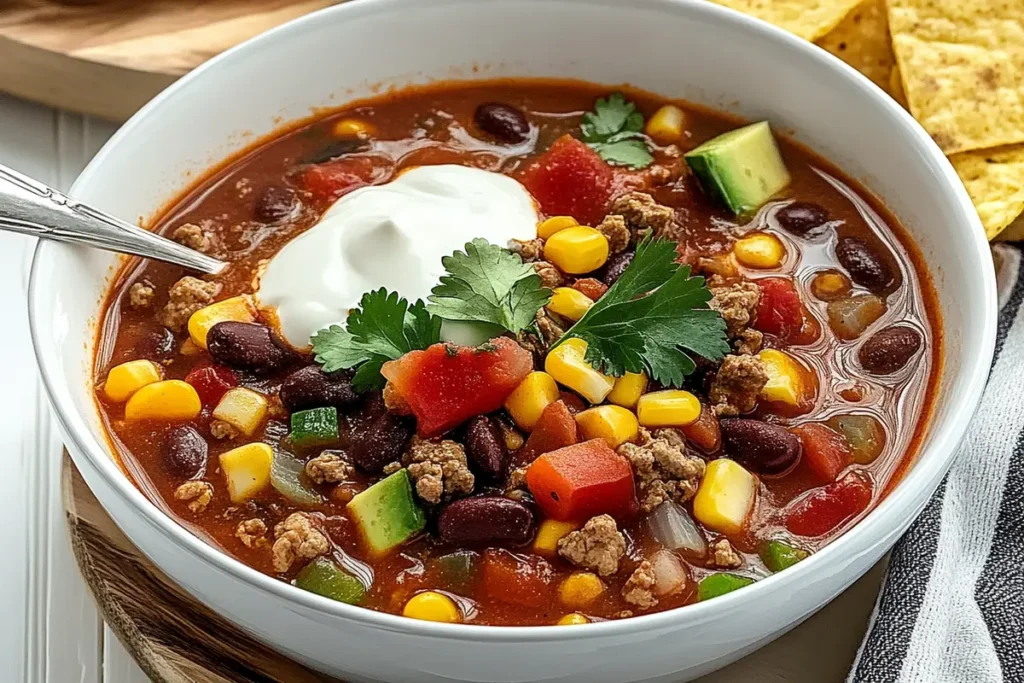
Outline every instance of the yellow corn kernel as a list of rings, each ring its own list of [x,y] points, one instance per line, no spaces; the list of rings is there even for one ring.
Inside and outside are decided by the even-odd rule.
[[[646,427],[679,427],[688,425],[696,421],[700,417],[701,409],[699,399],[689,392],[681,390],[663,390],[642,395],[637,404],[637,411],[639,423]]]
[[[623,376],[616,378],[614,387],[607,397],[608,402],[633,410],[636,406],[638,401],[648,385],[648,377],[643,373],[626,372]]]
[[[591,272],[602,266],[607,261],[609,253],[609,244],[607,238],[600,232],[592,227],[582,226],[575,226],[558,231],[544,243],[544,258],[566,273],[578,275]]]
[[[413,596],[406,604],[403,610],[403,615],[410,618],[429,621],[448,623],[457,623],[461,621],[460,612],[452,599],[440,593],[432,591],[426,591]]]
[[[585,607],[601,596],[605,589],[605,585],[597,575],[589,572],[575,572],[565,579],[559,587],[559,598],[563,604],[571,608],[580,608]]]
[[[571,613],[565,615],[559,619],[556,625],[560,625],[564,626],[571,625],[580,625],[590,623],[590,620],[584,615],[577,613]]]
[[[218,458],[225,477],[230,498],[233,503],[242,503],[262,491],[270,482],[273,453],[271,446],[264,443],[250,443],[223,453]]]
[[[118,365],[110,370],[103,388],[106,396],[109,400],[119,403],[127,400],[130,396],[143,387],[161,380],[163,376],[161,366],[149,360],[133,360]]]
[[[539,526],[531,549],[536,553],[543,555],[554,555],[557,550],[557,544],[559,540],[578,528],[579,525],[573,522],[565,522],[547,518]]]
[[[736,534],[742,530],[754,505],[757,487],[757,481],[755,477],[733,460],[721,458],[708,463],[704,478],[701,482],[693,503],[694,515],[699,522],[713,531],[726,534]]]
[[[199,347],[189,338],[184,340],[179,348],[179,353],[182,355],[192,357],[197,356],[204,351]]]
[[[604,438],[608,444],[613,449],[628,441],[634,440],[638,433],[639,425],[636,417],[629,409],[616,405],[600,405],[581,412],[576,415],[576,422],[585,440]]]
[[[682,138],[686,119],[685,112],[677,106],[671,105],[664,105],[656,111],[645,126],[645,133],[658,143],[663,145],[677,142]]]
[[[546,240],[556,233],[562,230],[579,225],[575,218],[568,216],[555,216],[545,220],[538,225],[537,234],[539,238]]]
[[[765,400],[785,403],[790,405],[797,406],[802,402],[805,394],[805,380],[803,368],[791,357],[785,353],[774,349],[765,349],[758,353],[758,358],[763,361],[768,378],[767,382],[761,390],[760,397]]]
[[[148,384],[138,390],[129,398],[125,407],[125,418],[130,421],[157,419],[172,421],[183,421],[193,419],[201,412],[202,403],[195,389],[183,380],[165,380]]]
[[[786,249],[782,242],[773,235],[765,233],[755,233],[736,242],[733,246],[733,252],[738,262],[746,267],[755,268],[776,268],[780,266],[786,255]]]
[[[332,135],[337,138],[366,138],[373,137],[377,132],[376,126],[368,122],[359,119],[349,118],[339,120],[332,125]]]
[[[594,301],[581,292],[571,287],[558,287],[553,290],[553,294],[546,307],[551,312],[575,322],[582,318],[594,303]]]
[[[532,430],[546,407],[559,398],[559,391],[555,379],[546,372],[535,371],[528,374],[508,397],[504,404],[518,427],[526,431]]]
[[[188,328],[190,338],[195,345],[203,349],[207,348],[206,338],[210,329],[218,323],[227,321],[246,322],[253,322],[255,318],[248,297],[242,296],[237,296],[217,302],[198,310],[189,317]]]
[[[545,359],[545,370],[559,383],[577,392],[593,404],[599,404],[605,399],[614,387],[615,378],[604,374],[593,368],[584,358],[588,345],[584,340],[570,337],[548,353]]]
[[[236,387],[226,391],[212,413],[212,417],[227,423],[247,436],[252,435],[262,423],[268,411],[268,400],[261,394],[250,389],[242,387]]]

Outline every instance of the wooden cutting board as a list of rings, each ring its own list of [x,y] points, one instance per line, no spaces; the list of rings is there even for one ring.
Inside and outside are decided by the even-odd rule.
[[[185,593],[134,547],[115,525],[88,488],[66,453],[62,469],[63,499],[74,555],[105,619],[149,677],[157,683],[328,683],[332,681],[268,649]],[[730,666],[700,679],[698,683],[837,683],[844,680],[866,626],[882,577],[881,563],[846,592],[800,626],[764,648]]]
[[[177,78],[213,56],[271,27],[341,0],[0,0],[0,90],[59,108],[82,112],[117,121],[126,120],[143,104]]]

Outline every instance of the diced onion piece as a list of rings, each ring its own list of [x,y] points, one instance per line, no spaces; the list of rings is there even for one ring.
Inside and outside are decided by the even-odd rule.
[[[686,584],[687,576],[686,570],[682,562],[669,550],[658,550],[650,559],[655,578],[653,590],[658,597],[663,597],[675,594],[683,590]]]
[[[317,505],[323,502],[322,496],[310,487],[303,481],[304,463],[289,453],[278,451],[274,456],[271,467],[271,485],[280,493],[291,502],[301,505]]]
[[[684,507],[672,501],[666,501],[656,508],[647,519],[653,537],[665,548],[672,550],[681,550],[699,556],[706,556],[707,546],[705,538],[696,524]]]

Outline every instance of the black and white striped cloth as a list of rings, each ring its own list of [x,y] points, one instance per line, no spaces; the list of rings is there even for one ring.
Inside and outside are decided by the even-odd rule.
[[[896,546],[867,632],[846,683],[1024,683],[1024,305],[1024,277],[1020,277],[1021,252],[1016,248],[997,244],[992,251],[997,265],[1000,311],[996,351],[988,387],[960,452],[947,477],[918,520]]]

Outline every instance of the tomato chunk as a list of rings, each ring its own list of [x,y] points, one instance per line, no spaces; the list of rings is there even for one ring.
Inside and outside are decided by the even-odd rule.
[[[321,164],[310,166],[301,173],[301,185],[319,199],[334,200],[360,187],[380,182],[391,174],[390,161],[382,165],[381,160],[370,157],[363,156],[359,157],[345,157]]]
[[[871,479],[863,472],[853,471],[831,484],[813,491],[791,505],[786,515],[786,527],[790,532],[800,536],[815,537],[825,535],[862,512],[870,505],[873,494],[873,485]]]
[[[707,404],[702,403],[700,415],[696,421],[680,428],[688,441],[705,453],[711,453],[717,450],[721,444],[721,430],[718,418]]]
[[[803,451],[803,463],[811,472],[818,484],[827,484],[835,481],[839,474],[851,462],[851,451],[842,435],[821,424],[806,424],[793,428],[792,432],[800,438]]]
[[[584,143],[567,134],[555,141],[550,148],[523,172],[520,179],[522,183],[538,202],[543,212],[549,215],[571,215],[583,224],[597,224],[603,217],[614,188],[614,174],[611,168],[591,149]]]
[[[389,380],[391,387],[409,406],[416,418],[418,435],[426,437],[438,435],[457,426],[469,418],[498,410],[508,396],[533,368],[533,356],[509,338],[498,337],[480,347],[462,347],[444,343],[435,344],[425,350],[412,351],[398,359],[384,364],[381,373]]]
[[[546,406],[524,446],[516,455],[516,459],[520,466],[529,464],[540,455],[577,443],[579,439],[577,425],[573,414],[564,401],[560,400],[551,403]]]
[[[207,365],[193,369],[185,378],[185,381],[195,389],[205,407],[215,405],[228,390],[238,385],[238,378],[235,372],[228,368],[218,365]]]
[[[489,597],[507,603],[533,608],[545,607],[551,604],[553,572],[549,564],[542,558],[535,556],[525,556],[498,549],[489,549],[484,554],[482,570],[482,579],[484,591]]]
[[[756,281],[762,294],[757,308],[755,327],[760,331],[785,339],[791,335],[800,331],[803,325],[804,315],[802,303],[792,281],[782,278],[767,278]]]
[[[569,446],[541,455],[527,469],[527,486],[546,515],[561,521],[583,521],[597,515],[606,513],[620,518],[633,514],[636,508],[636,501],[632,471],[628,462],[609,447],[604,439],[600,438]]]

